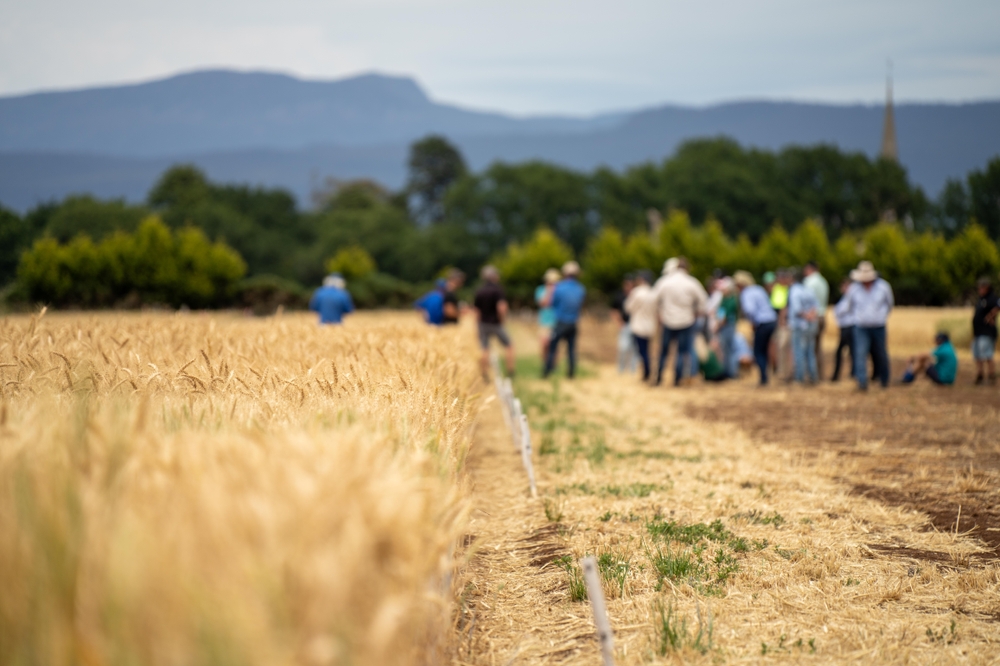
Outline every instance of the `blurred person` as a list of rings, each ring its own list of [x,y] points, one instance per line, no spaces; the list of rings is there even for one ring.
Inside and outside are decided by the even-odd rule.
[[[741,332],[737,330],[734,336],[734,347],[735,355],[738,363],[739,375],[744,369],[749,370],[755,363],[753,352],[745,337]]]
[[[664,275],[657,282],[654,288],[658,300],[660,322],[662,326],[662,339],[656,381],[656,385],[660,385],[671,341],[677,340],[674,386],[679,386],[685,375],[685,365],[692,366],[692,348],[695,324],[698,317],[704,313],[708,298],[706,291],[699,281],[689,275],[689,264],[686,258],[678,256],[676,266],[671,272],[665,264]]]
[[[515,363],[514,348],[504,326],[509,309],[504,290],[500,284],[500,275],[496,267],[487,264],[481,271],[482,284],[476,292],[474,298],[474,307],[476,312],[478,337],[482,352],[480,360],[481,372],[485,381],[489,381],[489,346],[491,337],[495,337],[505,349],[507,377],[515,377]]]
[[[789,289],[787,311],[787,320],[792,339],[793,357],[793,380],[800,383],[807,381],[811,384],[818,383],[818,373],[816,353],[816,337],[818,333],[818,302],[813,292],[804,285],[799,270],[794,268],[787,271],[792,283]]]
[[[653,279],[651,271],[643,270],[636,273],[634,285],[625,302],[625,309],[630,315],[630,327],[638,354],[641,360],[643,369],[642,381],[647,382],[650,377],[650,368],[649,345],[650,341],[655,335],[659,327],[658,304],[656,293],[651,286]]]
[[[333,273],[324,278],[322,286],[313,292],[309,304],[309,310],[319,313],[319,324],[341,324],[344,316],[355,311],[352,299],[346,288],[346,282],[340,273]]]
[[[633,274],[627,274],[623,280],[621,289],[613,296],[611,307],[613,315],[619,328],[617,344],[617,361],[619,374],[623,374],[627,370],[630,374],[634,374],[636,369],[636,346],[630,329],[629,314],[624,306],[626,300],[634,285],[634,278]]]
[[[792,379],[793,359],[792,343],[787,311],[788,303],[788,295],[792,282],[791,272],[786,268],[777,270],[776,279],[771,292],[771,303],[778,315],[776,332],[773,339],[774,355],[774,371],[776,376],[783,380],[789,381]]]
[[[443,324],[444,320],[444,299],[447,281],[443,279],[438,279],[433,289],[419,298],[415,303],[415,308],[422,311],[425,321],[432,325],[439,326]]]
[[[906,384],[912,383],[920,374],[925,374],[933,382],[938,385],[947,386],[953,385],[957,374],[958,362],[954,348],[947,333],[940,332],[935,335],[935,349],[928,354],[923,354],[911,357],[908,361],[906,369],[901,381]]]
[[[867,359],[871,351],[874,361],[874,366],[884,389],[889,386],[890,364],[886,346],[886,321],[894,305],[894,297],[890,284],[879,277],[871,261],[861,261],[856,269],[851,272],[850,276],[853,282],[844,297],[847,301],[846,307],[855,320],[854,341],[855,375],[859,390],[866,391],[868,386]]]
[[[715,281],[716,292],[721,297],[717,299],[715,319],[715,340],[717,340],[725,370],[731,378],[737,378],[739,374],[739,360],[735,347],[735,339],[739,308],[736,286],[732,279],[727,277],[723,277]]]
[[[824,378],[824,356],[822,350],[822,341],[825,333],[827,308],[829,304],[830,288],[829,283],[821,273],[816,261],[809,261],[804,265],[802,283],[813,295],[817,302],[817,332],[815,348],[815,355],[817,363],[817,371],[819,379]]]
[[[719,352],[718,341],[707,342],[702,338],[696,337],[693,344],[695,358],[698,359],[699,367],[699,372],[706,382],[720,382],[731,378],[719,357]]]
[[[977,284],[978,297],[976,304],[972,323],[973,333],[972,353],[976,364],[977,374],[975,382],[978,386],[984,382],[984,374],[988,372],[988,380],[991,385],[996,384],[996,377],[994,357],[998,334],[997,321],[997,316],[1000,311],[1000,300],[993,291],[992,284],[988,278],[981,278]]]
[[[777,322],[777,316],[767,292],[763,287],[756,285],[753,276],[747,271],[741,270],[734,273],[734,280],[740,295],[740,304],[744,317],[751,323],[754,332],[753,351],[754,359],[759,369],[760,375],[759,385],[764,386],[768,384],[769,351],[771,338],[774,333]]]
[[[568,364],[567,377],[571,379],[575,376],[576,364],[576,343],[578,322],[585,296],[585,289],[579,281],[580,266],[576,261],[568,261],[562,268],[563,279],[557,284],[552,294],[551,305],[555,312],[556,321],[545,364],[543,378],[547,378],[554,368],[559,341],[564,339],[566,343]]]
[[[543,363],[547,356],[549,346],[555,324],[555,312],[551,305],[551,297],[556,285],[562,277],[559,271],[554,268],[550,268],[544,273],[543,284],[536,288],[534,296],[539,309],[538,318],[538,325],[540,348],[540,358]]]
[[[457,290],[461,288],[465,280],[465,272],[455,268],[449,270],[445,279],[445,283],[442,294],[443,298],[442,307],[442,322],[444,325],[455,324],[459,323],[460,309],[460,304],[458,299]]]
[[[849,355],[849,372],[851,379],[855,376],[854,343],[854,334],[855,320],[853,314],[849,309],[849,304],[845,296],[848,289],[853,282],[849,279],[843,279],[840,288],[841,298],[834,307],[834,314],[839,330],[839,341],[835,356],[834,370],[830,380],[834,382],[839,381],[843,352],[846,348]]]

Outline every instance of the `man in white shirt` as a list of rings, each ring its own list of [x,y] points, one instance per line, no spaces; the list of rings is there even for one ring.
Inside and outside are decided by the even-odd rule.
[[[862,261],[850,275],[854,282],[844,297],[847,301],[846,309],[855,319],[854,344],[855,377],[861,391],[867,390],[867,358],[870,351],[875,361],[875,369],[884,388],[888,387],[890,374],[889,359],[886,346],[886,324],[889,314],[894,306],[894,297],[890,285],[879,277],[871,261]]]
[[[705,313],[708,297],[707,293],[699,281],[689,275],[689,264],[686,258],[678,256],[676,269],[666,273],[657,282],[654,288],[658,300],[660,322],[663,327],[662,339],[656,385],[660,385],[671,341],[677,339],[677,346],[674,385],[679,386],[685,374],[685,368],[690,367],[693,343],[694,326],[697,318]]]
[[[643,368],[643,381],[648,382],[650,375],[649,343],[656,333],[659,326],[657,293],[651,288],[652,274],[648,269],[636,273],[634,285],[624,303],[624,309],[630,316],[630,328]]]
[[[829,303],[830,287],[828,281],[822,276],[817,265],[813,260],[804,265],[802,285],[811,292],[817,302],[817,318],[818,330],[815,345],[815,354],[817,362],[818,377],[822,380],[824,376],[824,360],[822,352],[822,340],[825,330],[827,308]]]

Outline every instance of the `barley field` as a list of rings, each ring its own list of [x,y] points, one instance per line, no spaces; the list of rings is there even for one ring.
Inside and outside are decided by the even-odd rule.
[[[452,554],[468,512],[461,473],[482,391],[469,334],[429,329],[406,316],[357,317],[343,327],[319,328],[311,315],[255,319],[226,314],[51,314],[0,319],[0,637],[0,664],[403,664],[437,662],[445,652],[450,619]]]

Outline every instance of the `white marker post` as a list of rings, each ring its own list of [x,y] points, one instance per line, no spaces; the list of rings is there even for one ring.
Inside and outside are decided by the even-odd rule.
[[[596,559],[591,555],[582,560],[581,564],[588,595],[592,608],[603,659],[604,666],[613,666],[614,662],[613,655],[613,635],[607,613],[605,601],[600,581]]]
[[[522,454],[522,461],[528,475],[530,491],[532,498],[537,498],[537,491],[532,461],[532,452],[530,431],[527,416],[521,413],[521,420],[522,446],[521,450]]]
[[[512,433],[515,447],[519,452],[523,452],[523,435],[521,425],[521,421],[523,414],[521,403],[519,399],[513,397],[512,424]]]

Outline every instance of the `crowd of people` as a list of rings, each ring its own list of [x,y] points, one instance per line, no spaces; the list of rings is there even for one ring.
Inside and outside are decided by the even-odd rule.
[[[735,379],[755,364],[760,385],[767,385],[772,377],[813,386],[825,378],[822,342],[830,299],[830,285],[814,262],[765,273],[759,285],[750,273],[739,269],[730,276],[716,270],[706,287],[690,274],[690,264],[684,256],[668,259],[658,280],[646,269],[625,276],[621,291],[612,299],[612,310],[619,327],[617,345],[619,373],[634,373],[641,368],[642,381],[662,385],[669,355],[674,354],[673,384],[678,387],[698,375],[711,382]],[[830,381],[839,381],[844,366],[861,390],[867,390],[869,381],[878,380],[882,387],[889,386],[891,369],[887,345],[886,322],[894,306],[893,290],[870,261],[862,261],[839,286],[840,297],[832,308],[839,335]],[[568,377],[576,375],[578,325],[586,294],[577,262],[569,261],[559,269],[549,268],[535,291],[543,378],[555,370],[560,343],[565,343]],[[485,265],[471,308],[475,312],[483,376],[489,375],[489,345],[494,338],[504,348],[507,374],[515,375],[514,347],[504,325],[510,310],[497,268]],[[1000,300],[987,278],[978,282],[978,298],[972,323],[976,383],[996,383],[995,353]],[[932,352],[910,358],[900,382],[909,384],[922,375],[941,386],[955,383],[958,360],[947,332],[938,332]],[[415,304],[429,324],[444,326],[458,323],[462,308],[457,293],[466,280],[463,272],[454,269]],[[338,323],[354,309],[342,275],[329,275],[310,300],[310,308],[319,313],[321,323]],[[748,342],[736,325],[742,317],[752,329],[752,342]],[[659,335],[659,350],[654,375],[650,348]]]

